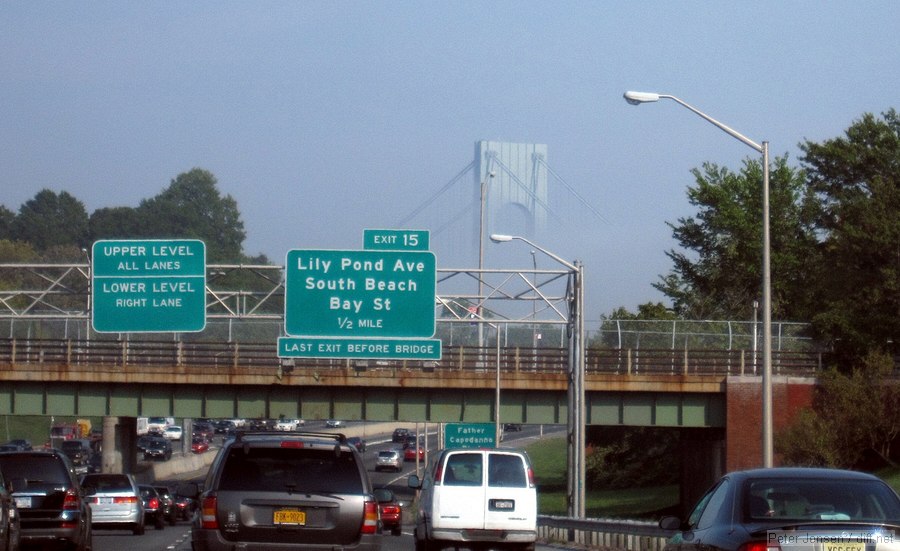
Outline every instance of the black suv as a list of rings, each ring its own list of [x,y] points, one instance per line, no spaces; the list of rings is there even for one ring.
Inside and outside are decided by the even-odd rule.
[[[19,549],[20,533],[19,517],[12,493],[25,484],[25,481],[20,479],[5,481],[1,472],[0,474],[0,548],[4,551],[15,551]]]
[[[61,543],[77,550],[86,550],[92,548],[91,512],[84,500],[82,489],[76,478],[73,465],[60,450],[0,452],[0,470],[7,479],[16,481],[13,495],[20,517],[20,537],[22,544],[34,544],[41,546]]]
[[[382,535],[377,502],[361,456],[342,434],[311,432],[240,432],[226,441],[210,468],[204,486],[204,492],[198,496],[196,485],[188,484],[179,488],[179,494],[199,498],[200,514],[194,516],[192,531],[192,547],[194,551],[214,551],[241,548],[263,549],[269,546],[283,550],[294,549],[307,551],[340,549],[366,551],[380,550]]]
[[[145,444],[143,455],[145,460],[159,460],[168,461],[172,456],[173,452],[170,440],[162,437],[151,437]]]

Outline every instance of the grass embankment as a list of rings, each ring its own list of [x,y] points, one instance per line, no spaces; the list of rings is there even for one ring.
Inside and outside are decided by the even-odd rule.
[[[658,487],[600,491],[586,491],[585,500],[586,516],[593,518],[637,518],[657,519],[662,511],[677,505],[679,497],[679,489],[676,484]],[[565,516],[567,512],[566,493],[566,446],[564,438],[546,438],[526,447],[533,463],[538,486],[538,514]]]
[[[633,489],[598,491],[586,490],[586,516],[592,518],[623,518],[656,520],[678,505],[679,489],[677,485]],[[538,486],[538,514],[563,516],[567,515],[566,496],[566,447],[564,438],[546,438],[526,448],[533,462]],[[883,479],[900,494],[900,467],[879,470],[873,474]]]

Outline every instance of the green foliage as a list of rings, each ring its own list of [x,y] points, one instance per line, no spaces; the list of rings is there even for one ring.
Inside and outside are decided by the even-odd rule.
[[[211,172],[197,168],[178,175],[164,191],[152,199],[142,201],[137,211],[142,237],[162,237],[195,238],[205,240],[207,248],[207,261],[211,263],[230,262],[239,262],[243,259],[242,245],[245,238],[245,233],[236,202],[230,195],[221,196],[216,188],[217,180]]]
[[[708,162],[693,172],[697,185],[688,189],[688,201],[699,209],[696,216],[679,219],[677,224],[669,224],[683,251],[671,250],[666,253],[673,262],[673,270],[653,286],[672,299],[675,312],[686,319],[750,319],[753,301],[761,297],[762,259],[762,168],[757,159],[748,159],[738,174]],[[772,272],[780,275],[773,279],[773,313],[781,319],[801,319],[809,311],[808,282],[815,259],[815,238],[806,204],[803,173],[788,166],[786,158],[777,158],[770,170],[770,201]]]
[[[893,362],[889,356],[871,352],[849,375],[833,368],[822,375],[812,411],[803,411],[792,425],[776,437],[776,448],[788,464],[850,468],[860,466],[865,459],[874,455],[882,463],[891,463],[890,450],[900,432],[900,395],[896,381],[892,379]]]
[[[840,359],[851,361],[862,357],[870,350],[900,351],[900,212],[900,115],[893,108],[880,119],[867,113],[846,131],[845,136],[820,143],[807,142],[801,145],[805,155],[802,159],[807,166],[810,187],[817,199],[816,228],[824,237],[823,249],[825,257],[819,285],[819,307],[811,320],[820,338],[833,346]]]
[[[2,205],[0,205],[0,240],[12,240],[12,225],[15,218],[15,213],[9,209]]]
[[[678,461],[678,432],[650,427],[590,427],[589,432],[590,450],[586,457],[586,482],[588,487],[594,489],[607,489],[638,488],[676,483],[680,474],[680,465]]]
[[[657,519],[661,510],[677,505],[679,498],[679,489],[677,483],[638,488],[616,489],[605,488],[597,489],[587,488],[585,494],[585,507],[587,516],[593,518],[644,518]],[[566,487],[566,440],[561,438],[544,438],[528,446],[527,451],[533,463],[538,489],[538,514],[566,516],[567,512]]]
[[[53,246],[68,245],[79,247],[87,247],[89,243],[88,218],[84,205],[64,190],[58,194],[44,188],[32,199],[23,204],[11,225],[13,239],[31,243],[37,250],[45,250]]]

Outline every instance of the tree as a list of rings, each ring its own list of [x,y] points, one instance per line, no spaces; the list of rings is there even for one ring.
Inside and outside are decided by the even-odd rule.
[[[12,225],[15,218],[15,213],[9,209],[2,205],[0,205],[0,239],[12,239]]]
[[[79,247],[87,247],[89,243],[88,218],[84,205],[70,194],[64,191],[57,194],[50,190],[44,189],[36,194],[34,198],[23,204],[12,224],[12,238],[30,243],[38,250],[44,250],[56,245],[73,245]]]
[[[851,468],[858,466],[867,454],[876,456],[882,464],[894,462],[890,455],[891,448],[900,433],[900,393],[897,388],[897,381],[892,379],[893,362],[890,356],[874,352],[868,354],[851,373],[846,374],[836,369],[829,370],[820,377],[820,384],[811,410],[805,410],[794,424],[776,437],[776,448],[787,463],[795,465]]]
[[[95,210],[91,215],[89,221],[90,233],[92,240],[109,239],[125,239],[142,236],[143,232],[136,209],[129,207],[109,207]]]
[[[812,321],[819,337],[832,344],[840,359],[861,358],[870,350],[900,351],[900,116],[893,108],[879,119],[869,113],[853,123],[842,137],[818,143],[808,142],[801,144],[810,186],[817,199],[816,227],[823,239],[824,260],[821,272],[819,309]]]
[[[236,202],[230,195],[221,196],[216,186],[217,180],[211,172],[196,167],[188,172],[179,174],[163,192],[151,199],[142,201],[137,210],[140,227],[144,237],[197,238],[206,242],[208,262],[236,262],[242,259],[242,245],[245,238],[245,233]]]
[[[700,209],[696,216],[679,219],[677,224],[669,224],[683,251],[671,250],[666,253],[673,261],[673,270],[653,286],[672,299],[675,312],[687,319],[750,319],[754,300],[760,300],[762,271],[762,168],[756,159],[745,160],[739,174],[710,163],[692,171],[697,185],[688,189],[689,202]],[[809,293],[811,273],[808,267],[815,262],[816,243],[803,173],[788,166],[786,157],[776,159],[770,173],[770,217],[772,262],[773,315],[781,319],[805,319],[811,310],[812,298]]]

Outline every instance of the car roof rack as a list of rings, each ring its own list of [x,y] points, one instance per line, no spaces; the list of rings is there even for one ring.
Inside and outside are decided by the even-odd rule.
[[[240,442],[249,437],[263,436],[264,437],[277,437],[281,438],[290,437],[311,437],[335,440],[341,444],[347,444],[347,437],[342,433],[323,432],[311,431],[270,431],[248,430],[240,429],[234,432],[236,442]]]

